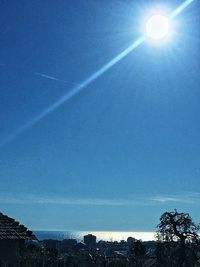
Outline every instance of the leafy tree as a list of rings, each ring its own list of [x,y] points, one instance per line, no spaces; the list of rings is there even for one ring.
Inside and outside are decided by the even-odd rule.
[[[134,242],[134,245],[131,251],[131,254],[129,256],[129,260],[131,264],[131,266],[133,266],[142,267],[144,263],[145,259],[146,252],[146,248],[142,241],[140,240],[138,240]]]
[[[161,242],[166,242],[170,243],[174,250],[165,249],[168,253],[168,258],[165,252],[164,254],[165,258],[164,261],[168,259],[172,261],[171,262],[169,266],[174,266],[180,267],[185,266],[194,266],[194,261],[197,261],[194,249],[195,245],[199,240],[198,235],[199,225],[195,224],[192,219],[188,213],[179,212],[177,210],[170,212],[166,212],[161,215],[160,222],[157,227],[158,229],[157,234],[157,238],[161,243],[159,247],[163,249],[167,245]],[[177,258],[177,262],[173,265],[172,260],[175,260],[175,255],[171,255],[174,251],[178,251],[176,253]],[[163,251],[159,250],[160,259],[161,261]]]

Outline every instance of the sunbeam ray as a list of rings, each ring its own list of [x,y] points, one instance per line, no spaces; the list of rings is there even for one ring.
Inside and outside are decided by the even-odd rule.
[[[180,14],[180,13],[192,3],[195,1],[193,0],[187,0],[184,2],[173,11],[170,15],[171,18],[173,18]]]
[[[105,65],[97,71],[91,75],[88,79],[84,80],[84,81],[60,98],[55,102],[32,119],[20,127],[13,133],[8,136],[3,140],[0,143],[0,147],[2,147],[3,146],[11,141],[20,134],[34,125],[49,114],[55,110],[64,103],[69,100],[80,92],[86,87],[97,79],[101,76],[112,67],[121,60],[135,49],[141,44],[144,42],[144,37],[140,37],[130,46]]]

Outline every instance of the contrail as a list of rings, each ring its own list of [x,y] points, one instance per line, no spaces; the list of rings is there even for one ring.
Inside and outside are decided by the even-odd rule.
[[[20,134],[34,125],[42,119],[62,105],[64,103],[80,92],[86,87],[93,82],[107,71],[126,56],[144,42],[144,37],[140,37],[130,46],[105,65],[97,71],[91,75],[88,79],[84,80],[80,85],[74,87],[71,91],[67,93],[39,114],[19,128],[13,133],[8,136],[2,141],[0,143],[0,147],[4,146],[6,144],[11,141]]]
[[[193,2],[195,1],[193,0],[187,0],[184,2],[171,13],[170,16],[172,18],[176,17],[178,15],[186,8]]]
[[[56,81],[65,83],[69,83],[67,81],[63,80],[57,78],[43,73],[37,72],[34,74],[43,78]]]
[[[50,79],[50,80],[61,81],[59,79],[52,76],[50,76],[46,74],[38,72],[37,72],[34,74],[43,78]]]
[[[34,125],[63,104],[74,96],[81,92],[86,87],[97,79],[110,69],[135,49],[139,46],[145,41],[145,37],[141,36],[143,37],[140,37],[130,46],[105,65],[97,71],[94,73],[88,78],[78,85],[74,87],[71,91],[67,93],[63,96],[32,119],[20,127],[13,133],[9,135],[3,140],[0,143],[0,148],[14,139],[19,135]],[[195,0],[187,0],[184,2],[173,11],[170,15],[171,18],[173,18],[180,14],[183,10],[189,6]],[[57,78],[52,77],[45,74],[40,73],[36,73],[39,75],[50,79],[57,80]]]

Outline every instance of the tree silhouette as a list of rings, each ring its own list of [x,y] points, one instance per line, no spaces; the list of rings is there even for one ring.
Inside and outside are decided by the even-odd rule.
[[[178,259],[176,265],[177,267],[188,266],[195,266],[190,264],[191,260],[195,261],[196,259],[194,251],[195,244],[199,243],[198,242],[199,238],[197,233],[199,229],[199,225],[195,224],[192,219],[188,213],[179,212],[177,210],[170,212],[166,212],[161,215],[160,222],[157,227],[158,229],[157,234],[157,238],[161,243],[160,247],[166,247],[166,244],[161,242],[165,242],[171,243],[171,247],[178,247],[178,252],[175,253]],[[170,254],[169,250],[168,251]]]
[[[146,248],[142,241],[140,240],[136,240],[133,245],[132,249],[130,251],[129,257],[129,261],[131,265],[131,266],[142,267],[144,264],[146,253]]]

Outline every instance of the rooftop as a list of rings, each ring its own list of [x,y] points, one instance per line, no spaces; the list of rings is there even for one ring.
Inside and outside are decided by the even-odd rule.
[[[14,219],[7,216],[0,212],[0,240],[37,240],[36,236],[29,230],[23,225]]]

